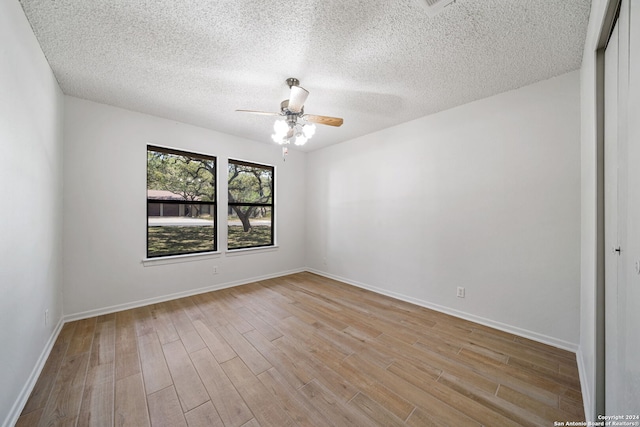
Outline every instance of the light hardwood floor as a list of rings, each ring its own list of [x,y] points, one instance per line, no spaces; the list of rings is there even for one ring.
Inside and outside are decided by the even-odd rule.
[[[572,353],[308,273],[302,273],[65,324],[17,425],[22,426],[269,426],[505,426],[553,426],[554,421],[584,420],[576,360]]]

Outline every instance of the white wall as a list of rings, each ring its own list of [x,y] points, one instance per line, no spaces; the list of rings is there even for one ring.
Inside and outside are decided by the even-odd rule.
[[[46,357],[62,316],[61,280],[62,276],[62,140],[63,96],[17,0],[0,2],[0,143],[2,150],[0,173],[0,313],[0,424],[8,426],[14,423],[38,374],[37,365]],[[49,324],[45,326],[44,312],[48,308],[50,316]]]
[[[262,144],[213,131],[71,97],[65,97],[64,242],[64,291],[65,315],[72,317],[92,315],[107,309],[120,308],[177,294],[247,282],[257,278],[277,275],[304,269],[304,224],[305,154],[291,150],[286,162],[282,160],[280,148],[271,144]],[[226,162],[228,158],[242,159],[276,166],[276,222],[278,250],[254,251],[234,256],[224,254],[216,258],[207,258],[172,264],[145,266],[140,262],[146,255],[146,149],[147,143],[219,156],[219,200],[223,207],[226,200]],[[219,221],[221,237],[226,233],[225,208],[221,208]],[[214,266],[218,266],[218,275],[213,274]],[[224,249],[224,241],[220,241],[220,248]]]
[[[579,75],[578,71],[445,111],[308,154],[307,197],[307,265],[317,272],[557,345],[576,350],[579,336],[580,222],[580,118]],[[466,287],[466,299],[456,298],[457,286]]]

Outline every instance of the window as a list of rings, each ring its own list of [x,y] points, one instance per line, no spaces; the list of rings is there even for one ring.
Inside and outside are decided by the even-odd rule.
[[[274,245],[274,167],[262,165],[229,159],[228,170],[228,249],[250,248]]]
[[[152,146],[147,146],[147,258],[217,251],[216,217],[216,161],[215,157]]]

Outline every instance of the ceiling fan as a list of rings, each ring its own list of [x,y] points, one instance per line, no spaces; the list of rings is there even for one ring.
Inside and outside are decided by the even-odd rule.
[[[283,117],[283,120],[277,120],[274,125],[274,133],[271,139],[280,144],[289,144],[295,136],[295,145],[303,145],[307,140],[311,138],[315,132],[315,123],[319,124],[340,127],[343,123],[343,119],[334,117],[306,114],[304,112],[304,104],[309,94],[307,90],[299,86],[299,80],[295,78],[287,78],[286,83],[290,89],[290,94],[289,99],[282,101],[280,105],[280,112],[267,112],[251,110],[237,110],[235,111],[262,115],[279,116]]]

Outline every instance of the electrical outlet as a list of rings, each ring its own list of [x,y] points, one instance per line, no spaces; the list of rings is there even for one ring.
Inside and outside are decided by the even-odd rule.
[[[44,318],[45,326],[48,326],[49,324],[49,311],[47,308],[44,312]]]
[[[465,288],[463,287],[457,287],[457,297],[461,298],[465,298]]]
[[[215,266],[213,268],[213,273],[214,275],[218,274],[218,268],[219,267]]]

